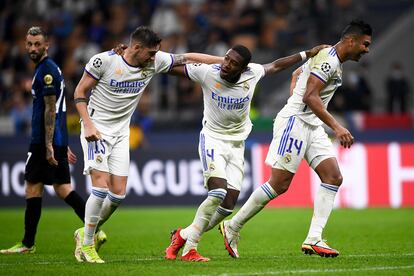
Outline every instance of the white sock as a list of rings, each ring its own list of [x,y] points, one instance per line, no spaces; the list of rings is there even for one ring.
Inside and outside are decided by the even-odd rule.
[[[199,242],[202,234],[205,230],[209,224],[210,220],[217,208],[223,201],[226,195],[227,191],[224,189],[218,188],[220,189],[214,189],[208,192],[207,198],[202,202],[197,211],[193,221],[191,225],[184,229],[180,232],[182,237],[186,239],[186,243],[183,249],[183,256],[187,254],[191,249],[196,249]]]
[[[322,232],[326,224],[334,205],[335,197],[339,188],[338,186],[324,183],[321,184],[314,200],[314,211],[309,230],[308,234],[307,239],[318,239],[318,240],[322,238]]]
[[[233,210],[227,209],[220,206],[218,206],[211,219],[205,231],[206,232],[210,230],[220,223],[223,219],[227,217],[233,213]]]
[[[103,202],[107,195],[108,190],[104,188],[92,187],[91,193],[86,203],[85,210],[85,219],[84,234],[84,238],[83,245],[90,245],[94,243],[94,236],[96,229],[98,223],[100,219],[100,215],[102,207]]]
[[[99,227],[105,222],[108,220],[108,219],[119,206],[125,197],[125,195],[119,195],[115,194],[108,190],[108,194],[103,203],[101,210],[100,216],[100,220],[98,226]]]
[[[262,210],[267,203],[273,199],[277,197],[277,193],[276,193],[268,182],[266,182],[255,190],[250,196],[246,202],[241,208],[233,217],[229,222],[229,227],[235,232],[239,232],[245,223],[249,220],[261,210]]]

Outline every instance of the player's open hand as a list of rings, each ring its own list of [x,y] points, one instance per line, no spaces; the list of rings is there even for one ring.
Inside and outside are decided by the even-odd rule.
[[[69,164],[75,164],[77,161],[77,157],[71,150],[69,146],[67,149],[67,156]]]
[[[86,124],[84,125],[85,129],[85,138],[88,142],[101,140],[101,138],[102,138],[100,133],[93,124],[87,125]]]
[[[331,47],[331,45],[321,44],[323,45],[320,45],[316,46],[311,49],[306,51],[307,58],[308,57],[312,57],[316,55],[319,51],[325,48]]]
[[[46,145],[46,158],[49,164],[53,166],[57,166],[58,164],[57,160],[54,157],[54,150],[52,144],[48,144],[50,145]]]
[[[127,45],[123,44],[119,44],[113,49],[112,50],[118,55],[123,55],[123,54],[128,47]]]
[[[337,138],[340,142],[341,146],[342,146],[345,148],[350,148],[351,146],[354,142],[354,138],[349,131],[345,128],[341,126],[339,126],[338,129],[334,130]]]

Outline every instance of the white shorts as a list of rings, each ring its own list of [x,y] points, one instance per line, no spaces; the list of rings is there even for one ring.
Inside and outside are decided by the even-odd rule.
[[[335,157],[333,150],[332,143],[322,126],[313,126],[306,123],[296,116],[292,116],[288,118],[277,116],[274,123],[273,138],[265,162],[274,168],[283,169],[295,173],[300,164],[303,157],[314,170],[320,163],[320,162],[328,158]]]
[[[102,140],[90,142],[87,142],[85,138],[83,124],[81,124],[81,133],[80,137],[84,158],[84,174],[88,175],[92,169],[94,169],[119,176],[128,176],[129,172],[130,157],[129,152],[129,131],[127,134],[119,136],[109,136],[101,133]]]
[[[202,131],[200,132],[199,149],[199,154],[203,169],[204,179],[204,184],[206,187],[209,177],[216,177],[226,179],[228,188],[240,191],[244,174],[244,141],[230,141],[218,139],[212,137]]]

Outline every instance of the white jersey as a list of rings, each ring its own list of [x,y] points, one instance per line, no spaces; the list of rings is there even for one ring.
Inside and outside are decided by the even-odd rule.
[[[323,49],[315,56],[302,65],[300,75],[299,75],[291,97],[289,98],[287,103],[279,113],[279,116],[284,117],[288,117],[295,115],[310,125],[318,126],[324,124],[313,112],[308,106],[303,103],[303,97],[306,91],[306,87],[308,79],[311,74],[317,77],[325,84],[325,88],[321,91],[320,96],[323,103],[326,108],[334,93],[342,83],[342,64],[337,55],[335,47],[332,47]]]
[[[208,134],[217,139],[238,141],[246,139],[252,128],[252,124],[249,117],[250,106],[257,82],[266,74],[264,68],[261,64],[250,63],[246,71],[242,73],[237,83],[229,83],[220,77],[220,70],[221,66],[216,64],[211,65],[203,64],[187,64],[185,68],[188,77],[192,80],[200,83],[203,91],[204,104],[203,131]]]
[[[88,106],[88,111],[98,130],[107,135],[119,135],[124,134],[129,131],[129,126],[131,117],[136,108],[139,101],[144,90],[149,83],[154,74],[159,73],[168,72],[171,68],[173,64],[173,55],[164,52],[158,51],[155,56],[155,61],[146,66],[145,68],[135,67],[127,63],[123,57],[114,53],[113,51],[109,51],[100,53],[92,57],[85,67],[85,71],[98,82],[96,86],[92,91]]]

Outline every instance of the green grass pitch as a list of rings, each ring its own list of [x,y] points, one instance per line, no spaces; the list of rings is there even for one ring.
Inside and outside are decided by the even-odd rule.
[[[207,263],[186,263],[179,260],[169,261],[163,259],[163,251],[169,243],[169,232],[179,226],[185,226],[190,223],[195,212],[195,208],[129,208],[125,207],[118,210],[103,228],[108,236],[108,242],[101,248],[100,255],[107,263],[101,265],[93,264],[77,263],[73,255],[74,243],[72,237],[74,230],[80,226],[78,219],[69,209],[60,209],[44,208],[38,230],[37,241],[37,253],[28,255],[0,255],[0,275],[177,275],[226,275],[230,276],[253,275],[284,275],[288,274],[339,275],[414,275],[414,209],[400,209],[334,210],[325,230],[325,236],[333,247],[337,248],[342,254],[336,258],[303,255],[300,250],[301,244],[306,235],[312,213],[312,209],[266,209],[248,223],[241,233],[241,240],[239,244],[241,259],[232,259],[224,249],[223,240],[216,229],[212,230],[204,235],[198,249],[201,254],[212,259]],[[22,239],[24,209],[0,209],[0,248],[7,248]]]

